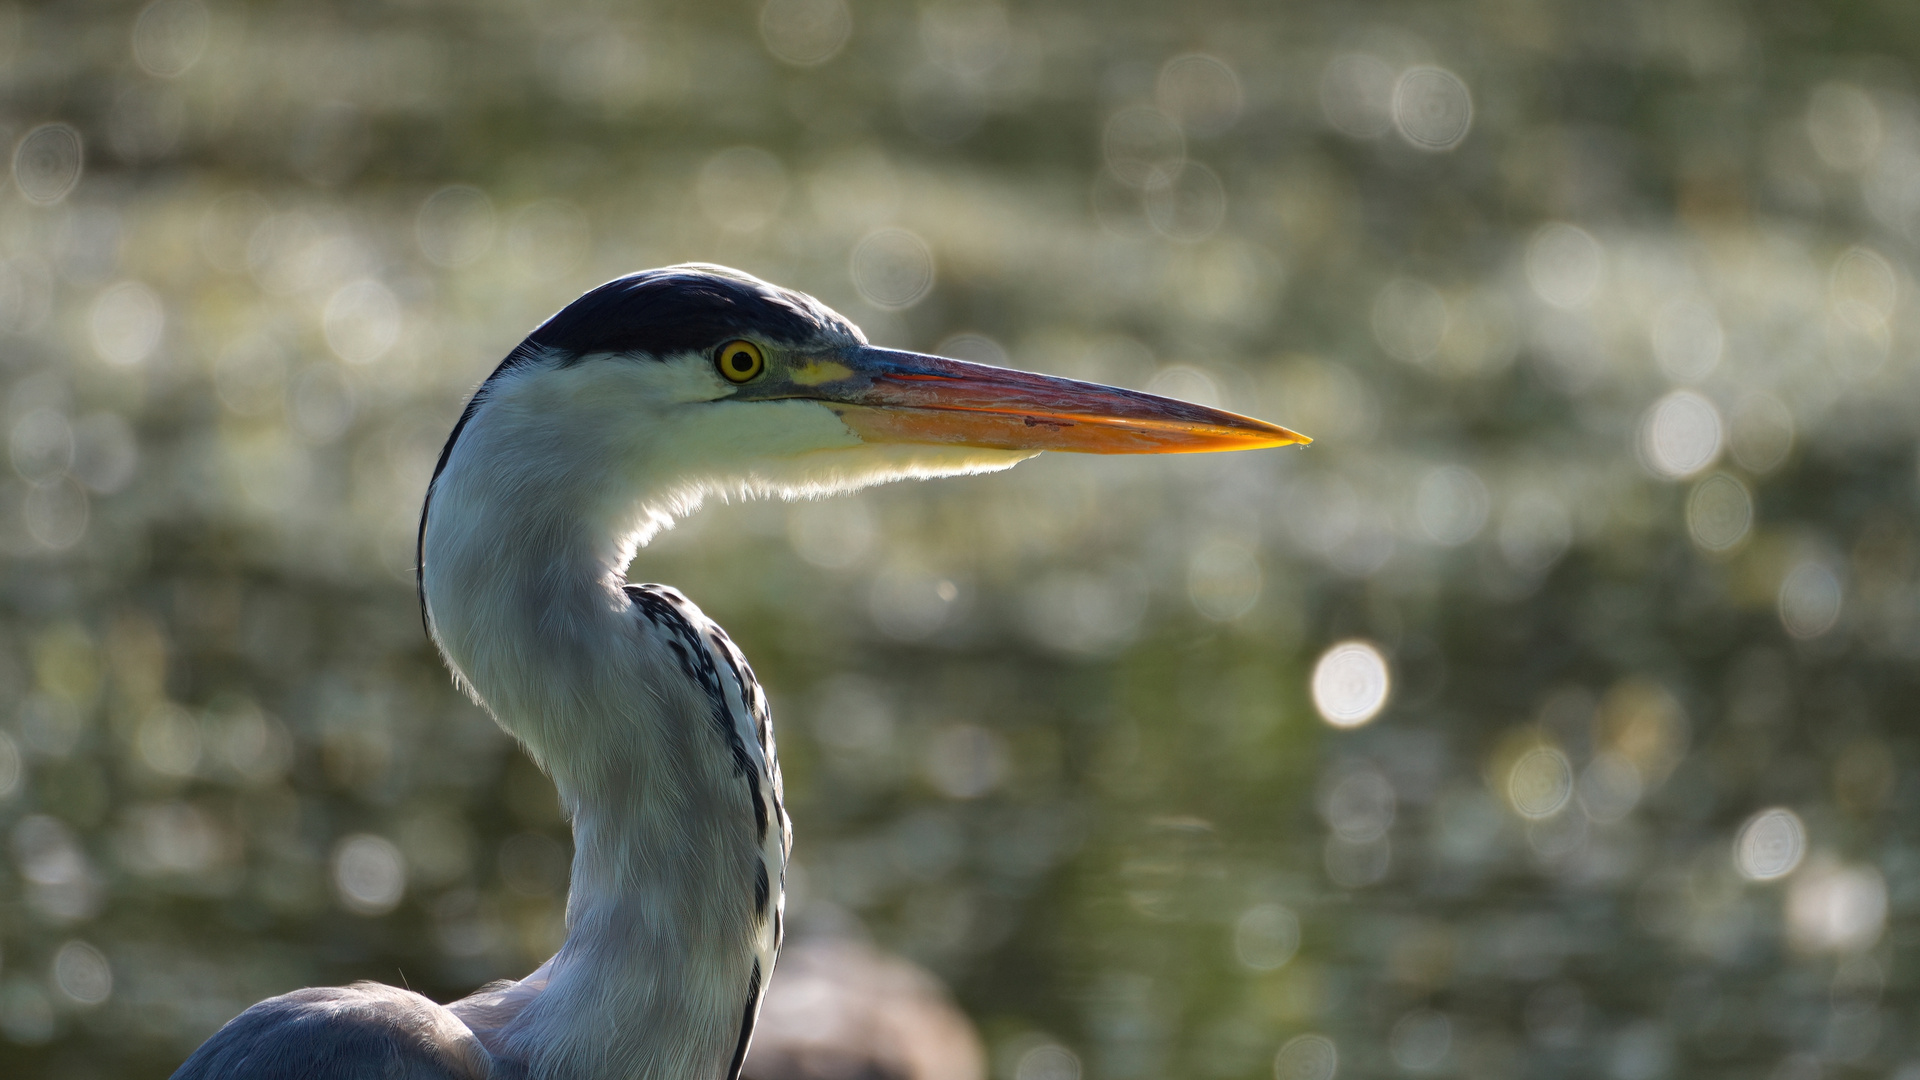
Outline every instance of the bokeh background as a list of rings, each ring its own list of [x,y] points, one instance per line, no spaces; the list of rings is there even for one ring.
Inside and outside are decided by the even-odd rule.
[[[741,641],[774,700],[796,838],[791,903],[798,936],[860,937],[937,972],[978,1025],[1000,1080],[1396,1077],[1920,1077],[1920,591],[1916,239],[1920,239],[1920,24],[1898,0],[1341,3],[654,2],[68,2],[0,5],[0,123],[13,156],[0,203],[0,379],[8,457],[0,507],[0,1072],[11,1077],[159,1077],[246,1003],[298,986],[380,978],[445,998],[530,970],[560,940],[568,835],[546,781],[448,680],[420,631],[410,541],[432,461],[467,392],[544,315],[611,275],[687,259],[727,263],[820,296],[885,343],[1141,387],[1256,414],[1317,436],[1310,449],[1173,459],[1043,458],[996,476],[883,489],[828,503],[711,506],[644,551],[632,575],[679,585]]]

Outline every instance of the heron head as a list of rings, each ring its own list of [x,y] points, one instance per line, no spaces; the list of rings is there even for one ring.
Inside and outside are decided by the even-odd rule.
[[[684,265],[626,275],[585,294],[534,330],[476,391],[445,446],[428,492],[428,509],[436,517],[450,481],[466,506],[497,497],[547,502],[548,509],[595,516],[632,545],[692,509],[708,494],[804,497],[852,490],[888,480],[992,471],[1047,450],[1108,454],[1197,452],[1278,446],[1309,441],[1288,429],[1203,406],[1114,387],[871,346],[856,326],[815,299],[721,266]],[[423,556],[430,514],[422,513]]]
[[[575,457],[599,470],[643,469],[655,483],[671,478],[704,489],[806,495],[845,490],[900,477],[926,477],[1001,469],[1044,450],[1107,454],[1193,452],[1278,446],[1309,441],[1288,429],[1203,406],[1113,387],[871,346],[854,324],[811,297],[717,265],[683,265],[622,276],[583,295],[534,331],[476,394],[467,416],[484,407],[526,429],[523,446]]]

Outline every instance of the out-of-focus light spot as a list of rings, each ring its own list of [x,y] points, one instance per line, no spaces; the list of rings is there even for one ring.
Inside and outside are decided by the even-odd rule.
[[[1281,283],[1283,268],[1273,253],[1233,237],[1178,253],[1166,281],[1173,295],[1192,317],[1211,323],[1237,323],[1255,326],[1264,316]]]
[[[1623,820],[1638,803],[1644,787],[1639,770],[1625,757],[1615,752],[1604,752],[1596,755],[1579,776],[1578,795],[1582,808],[1590,820],[1604,824]]]
[[[329,346],[335,354],[348,363],[365,364],[384,356],[399,339],[402,318],[399,300],[386,285],[374,279],[359,279],[343,286],[330,297],[323,310],[323,329]]]
[[[363,241],[330,221],[326,229],[310,215],[297,210],[275,215],[257,228],[249,240],[249,264],[260,287],[274,296],[289,296],[312,292],[326,292],[378,268],[380,261]]]
[[[1285,523],[1292,538],[1301,549],[1324,559],[1331,559],[1342,548],[1351,542],[1361,528],[1369,510],[1351,484],[1341,477],[1326,475],[1310,475],[1294,483],[1287,494],[1287,503],[1295,508]]]
[[[1145,205],[1149,222],[1156,231],[1170,239],[1184,243],[1196,243],[1212,235],[1221,225],[1226,213],[1225,185],[1213,170],[1196,162],[1186,162],[1171,171],[1157,173],[1146,182]]]
[[[1338,1067],[1338,1054],[1336,1045],[1332,1039],[1318,1034],[1296,1036],[1283,1045],[1276,1055],[1273,1068],[1274,1080],[1335,1080]]]
[[[53,279],[49,268],[44,262],[30,256],[17,256],[11,259],[0,260],[0,329],[24,335],[37,332],[51,312],[53,301]]]
[[[111,365],[128,368],[147,359],[160,342],[165,323],[165,311],[160,299],[151,288],[138,281],[123,281],[107,287],[96,298],[89,310],[88,327],[91,341],[97,354]]]
[[[1009,366],[1010,358],[1005,348],[998,342],[983,334],[969,332],[950,336],[942,340],[934,349],[936,355],[996,366]]]
[[[399,824],[395,838],[409,869],[409,876],[420,885],[437,889],[465,882],[473,867],[475,838],[470,827],[458,812],[439,805],[429,804],[409,814]],[[559,880],[564,881],[566,876],[563,855]]]
[[[76,186],[84,166],[81,134],[68,125],[55,123],[42,125],[31,130],[16,147],[11,165],[17,189],[31,202],[46,205],[59,202]]]
[[[1681,383],[1695,383],[1703,379],[1717,367],[1724,351],[1725,335],[1713,306],[1701,301],[1684,299],[1669,303],[1656,314],[1651,327],[1651,340],[1654,356],[1661,369],[1671,380]]]
[[[930,60],[940,68],[969,80],[983,79],[1004,63],[1012,50],[1012,33],[1006,10],[1000,5],[989,0],[938,0],[920,10],[920,33],[922,46]]]
[[[89,861],[68,826],[51,816],[39,814],[24,818],[13,827],[11,838],[12,854],[20,873],[29,883],[28,901],[37,911],[59,923],[68,923],[88,918],[98,910],[99,888]]]
[[[1263,576],[1254,552],[1244,544],[1216,539],[1203,544],[1189,560],[1187,580],[1189,596],[1196,609],[1208,619],[1224,622],[1239,618],[1253,608],[1261,593]]]
[[[881,308],[900,309],[915,305],[930,292],[934,284],[935,272],[933,252],[920,237],[904,229],[888,228],[869,233],[855,248],[850,259],[850,271],[853,283],[863,298]]]
[[[952,581],[906,565],[888,567],[873,579],[869,592],[869,610],[877,626],[888,636],[904,640],[924,640],[949,623],[959,592]]]
[[[0,732],[0,800],[9,799],[19,788],[24,775],[24,765],[18,744],[4,732]]]
[[[1843,588],[1838,573],[1823,561],[1811,559],[1799,562],[1785,576],[1778,592],[1778,611],[1785,629],[1796,638],[1809,639],[1823,635],[1833,628],[1839,617],[1843,604]]]
[[[72,428],[66,416],[57,410],[44,406],[29,410],[15,421],[9,433],[9,452],[14,471],[29,483],[44,484],[57,479],[72,465],[75,454],[75,442]]]
[[[1324,867],[1331,881],[1343,888],[1358,889],[1377,884],[1385,879],[1391,867],[1391,846],[1389,838],[1383,835],[1367,841],[1355,841],[1335,834],[1328,837],[1323,854]]]
[[[146,7],[135,20],[132,35],[132,49],[137,62],[146,72],[162,78],[173,78],[185,73],[201,59],[209,40],[209,15],[201,0],[158,0]]]
[[[1582,308],[1597,293],[1605,273],[1605,254],[1600,242],[1585,230],[1571,224],[1555,222],[1545,225],[1537,230],[1529,242],[1525,261],[1528,280],[1536,295],[1553,306],[1566,309]]]
[[[355,834],[344,839],[335,847],[331,865],[333,881],[338,896],[347,908],[357,914],[373,916],[384,914],[397,906],[405,893],[407,877],[404,859],[398,847],[384,838],[369,834]]]
[[[164,703],[151,709],[135,731],[135,743],[141,758],[149,768],[163,775],[190,777],[200,763],[202,749],[199,725],[190,713],[176,705]]]
[[[1442,295],[1430,285],[1413,279],[1396,278],[1377,292],[1371,311],[1371,326],[1376,340],[1390,356],[1407,363],[1423,364],[1432,359],[1439,351],[1448,327],[1448,307]]]
[[[890,829],[889,857],[891,864],[912,881],[937,882],[950,873],[964,855],[967,847],[966,837],[952,815],[939,809],[927,809],[907,815]]]
[[[1658,1080],[1671,1074],[1674,1055],[1671,1036],[1663,1025],[1656,1021],[1640,1021],[1628,1025],[1614,1036],[1608,1052],[1608,1070],[1612,1080]]]
[[[23,1046],[39,1046],[51,1041],[56,1031],[56,1017],[51,1003],[44,992],[32,981],[16,975],[0,985],[0,1029],[10,1041]]]
[[[1125,239],[1142,239],[1154,234],[1153,226],[1147,218],[1144,197],[1139,187],[1124,180],[1111,168],[1102,168],[1093,180],[1089,193],[1089,200],[1095,219],[1106,233]]]
[[[1698,482],[1687,501],[1686,514],[1689,531],[1696,544],[1710,552],[1724,552],[1738,545],[1750,533],[1753,517],[1753,503],[1748,490],[1739,480],[1725,473],[1718,473]]]
[[[1723,429],[1718,410],[1704,397],[1689,390],[1676,390],[1663,397],[1647,410],[1642,423],[1640,443],[1643,459],[1655,474],[1670,479],[1685,479],[1712,465],[1722,449]]]
[[[1564,753],[1555,747],[1539,746],[1522,753],[1510,768],[1507,779],[1507,795],[1515,810],[1528,819],[1544,819],[1558,814],[1570,801],[1574,787],[1573,768]]]
[[[1436,371],[1453,378],[1470,378],[1494,374],[1508,367],[1517,355],[1519,335],[1512,303],[1505,292],[1483,285],[1450,303],[1447,329],[1441,341]]]
[[[125,489],[138,470],[139,450],[130,424],[117,413],[104,411],[87,415],[73,425],[75,450],[71,470],[72,475],[95,494],[113,494]]]
[[[779,60],[797,66],[807,67],[824,63],[838,54],[849,39],[852,27],[851,12],[845,0],[769,0],[762,9],[759,24],[762,39],[769,52]]]
[[[507,255],[511,266],[534,281],[550,281],[569,274],[585,261],[592,248],[592,235],[586,215],[572,203],[557,199],[542,199],[521,208],[511,217],[506,234]]]
[[[1449,465],[1430,470],[1418,486],[1415,502],[1416,515],[1423,531],[1433,542],[1446,547],[1456,547],[1476,537],[1487,521],[1490,500],[1485,486],[1473,471],[1464,467]]]
[[[244,702],[221,717],[218,727],[218,751],[226,765],[242,778],[258,783],[281,776],[291,764],[293,749],[292,740],[284,725],[251,702]]]
[[[1408,142],[1422,150],[1439,151],[1451,149],[1463,140],[1470,130],[1473,116],[1471,95],[1465,83],[1452,73],[1436,67],[1413,67],[1402,73],[1395,82],[1392,99],[1392,114],[1394,125]]]
[[[1744,468],[1756,474],[1764,474],[1779,466],[1791,451],[1794,435],[1793,415],[1784,404],[1770,395],[1754,393],[1743,397],[1735,407],[1731,420],[1730,446],[1736,461]]]
[[[1163,279],[1186,313],[1204,322],[1234,323],[1247,327],[1259,324],[1284,286],[1287,267],[1280,256],[1268,248],[1230,236],[1218,242],[1177,253]]]
[[[1433,820],[1436,830],[1435,852],[1441,859],[1454,864],[1476,864],[1488,858],[1504,824],[1500,806],[1491,796],[1476,788],[1456,788],[1444,794],[1434,809]]]
[[[1199,247],[1177,254],[1165,280],[1184,311],[1206,322],[1231,322],[1252,326],[1265,317],[1282,282],[1285,269],[1277,256],[1268,249],[1230,237],[1220,242]]]
[[[456,185],[440,189],[423,202],[416,216],[415,227],[416,238],[425,257],[437,266],[452,268],[467,266],[482,258],[493,244],[496,230],[496,217],[490,198],[477,187]]]
[[[1816,88],[1811,95],[1806,120],[1808,136],[1821,160],[1833,169],[1850,172],[1861,171],[1871,164],[1878,153],[1883,139],[1883,124],[1879,109],[1869,95],[1857,85],[1845,82],[1828,82]]]
[[[1805,828],[1796,814],[1785,808],[1770,808],[1749,817],[1737,834],[1733,852],[1734,865],[1742,875],[1750,880],[1771,881],[1788,875],[1800,865],[1806,849]]]
[[[1214,408],[1222,407],[1223,403],[1217,382],[1204,371],[1190,365],[1172,364],[1157,371],[1147,385],[1147,392]]]
[[[786,168],[776,156],[758,147],[740,146],[722,150],[709,158],[699,171],[695,190],[703,213],[715,227],[738,232],[757,231],[776,219],[786,199],[790,185]]]
[[[1241,964],[1255,971],[1273,971],[1285,966],[1297,952],[1301,938],[1301,929],[1298,917],[1289,909],[1280,904],[1258,904],[1244,911],[1236,921],[1233,941],[1235,955]]]
[[[977,798],[988,793],[998,786],[1006,772],[1007,754],[1005,742],[997,733],[975,724],[953,724],[943,729],[932,737],[927,744],[925,762],[927,776],[940,791],[952,798],[965,800]]]
[[[316,445],[324,445],[340,437],[352,423],[356,409],[352,389],[341,373],[330,364],[312,364],[294,379],[287,393],[289,409],[295,430],[308,441]]]
[[[1392,67],[1377,57],[1367,54],[1347,54],[1333,58],[1323,71],[1319,89],[1320,105],[1328,123],[1343,133],[1358,138],[1378,138],[1393,127],[1396,72]]]
[[[1327,438],[1365,442],[1379,430],[1379,405],[1372,392],[1344,365],[1334,365],[1316,357],[1300,356],[1291,358],[1271,379],[1256,412],[1283,411],[1298,418],[1303,430],[1324,433]]]
[[[1892,265],[1884,256],[1866,247],[1856,246],[1849,249],[1836,260],[1829,281],[1829,299],[1836,316],[1851,329],[1868,333],[1883,332],[1895,311],[1900,289],[1899,279]]]
[[[1372,643],[1360,639],[1336,644],[1325,652],[1316,663],[1311,682],[1311,692],[1316,709],[1327,722],[1337,727],[1354,727],[1370,721],[1386,704],[1390,690],[1390,674],[1385,658]]]
[[[221,351],[214,364],[214,386],[222,404],[240,416],[260,416],[279,408],[285,395],[288,363],[286,352],[277,339],[266,334],[247,334],[235,339]]]
[[[72,479],[63,477],[48,483],[30,488],[22,502],[22,514],[29,533],[42,547],[52,551],[62,551],[74,546],[85,536],[90,519],[90,502],[84,489]]]
[[[1796,875],[1787,895],[1786,911],[1789,939],[1800,949],[1811,952],[1858,952],[1876,944],[1884,931],[1888,907],[1887,883],[1878,870],[1867,866],[1841,866],[1817,863]]]
[[[20,705],[17,715],[18,732],[26,748],[38,755],[60,758],[71,754],[87,727],[87,717],[82,713],[68,693],[35,692],[26,696]]]
[[[877,528],[868,504],[858,498],[818,502],[806,501],[792,504],[787,511],[787,535],[794,552],[807,563],[827,569],[844,569],[854,565],[864,558],[872,548],[877,535]]]
[[[1528,820],[1525,830],[1525,836],[1528,846],[1539,859],[1539,864],[1547,867],[1564,866],[1584,853],[1588,848],[1591,831],[1589,820],[1585,815],[1562,815]]]
[[[1598,750],[1616,753],[1632,764],[1648,787],[1662,783],[1686,753],[1691,727],[1685,710],[1667,689],[1658,683],[1636,677],[1625,679],[1611,689],[1602,700],[1595,731]]]
[[[1391,782],[1377,769],[1359,768],[1349,773],[1327,788],[1319,800],[1319,812],[1337,836],[1348,841],[1363,842],[1379,839],[1388,832],[1396,816],[1397,798]]]
[[[132,814],[133,834],[138,842],[138,850],[144,861],[135,866],[142,871],[193,875],[204,872],[220,855],[224,839],[219,825],[203,811],[185,802],[173,801],[139,808]]]
[[[1231,238],[1177,255],[1175,267],[1169,281],[1186,313],[1209,322],[1233,322],[1248,326],[1258,323],[1281,288],[1286,269],[1278,256],[1266,248]]]
[[[1135,639],[1145,613],[1148,597],[1138,574],[1126,569],[1108,573],[1061,571],[1044,575],[1029,591],[1025,607],[1030,630],[1042,643],[1065,652],[1086,655],[1112,655]],[[1237,587],[1231,582],[1225,583],[1228,590]],[[1208,587],[1223,583],[1208,580]]]
[[[1830,986],[1836,1002],[1851,999],[1855,1001],[1870,1000],[1883,993],[1887,987],[1887,971],[1871,954],[1851,956],[1837,964]]]
[[[1825,346],[1826,357],[1834,370],[1846,379],[1862,380],[1872,377],[1883,369],[1891,353],[1892,341],[1889,327],[1870,310],[1858,303],[1836,305],[1835,318],[1828,322]]]
[[[1124,183],[1144,189],[1157,180],[1164,182],[1179,172],[1186,159],[1185,139],[1178,123],[1159,109],[1136,106],[1121,110],[1109,118],[1103,130],[1102,145],[1108,168]]]
[[[1164,112],[1176,118],[1186,132],[1203,137],[1220,134],[1230,128],[1240,117],[1245,102],[1238,76],[1228,63],[1216,56],[1195,53],[1176,56],[1164,64],[1157,79],[1155,101]]]
[[[1545,490],[1526,490],[1513,497],[1502,514],[1496,537],[1502,556],[1512,568],[1525,574],[1539,574],[1551,567],[1566,552],[1573,538],[1573,522],[1565,506],[1558,497]]]
[[[1389,1035],[1389,1051],[1396,1064],[1406,1071],[1417,1074],[1430,1074],[1443,1069],[1452,1045],[1452,1027],[1447,1015],[1431,1010],[1421,1009],[1405,1014],[1396,1022]]]
[[[1014,1080],[1080,1080],[1081,1066],[1078,1057],[1064,1046],[1049,1043],[1026,1050],[1019,1058],[1014,1071]]]
[[[273,214],[272,206],[262,196],[250,191],[238,191],[224,195],[213,201],[203,213],[197,231],[198,248],[203,258],[216,269],[228,274],[244,274],[250,270],[248,247],[252,236]]]
[[[848,675],[833,679],[823,690],[813,714],[813,734],[823,743],[839,750],[871,755],[885,754],[892,746],[895,723],[884,694],[878,686],[863,677]]]

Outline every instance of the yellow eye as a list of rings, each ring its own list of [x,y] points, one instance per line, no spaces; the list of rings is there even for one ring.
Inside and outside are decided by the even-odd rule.
[[[718,367],[723,376],[733,383],[744,383],[760,375],[766,366],[762,349],[752,342],[745,340],[735,340],[724,345],[718,352]]]

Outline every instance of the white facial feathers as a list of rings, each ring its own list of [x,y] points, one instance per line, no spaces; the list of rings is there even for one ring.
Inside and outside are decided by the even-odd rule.
[[[706,496],[812,498],[844,493],[889,481],[981,473],[1005,469],[1035,453],[948,445],[868,444],[851,432],[823,402],[804,399],[738,401],[707,355],[691,354],[664,360],[599,355],[571,362],[539,361],[495,379],[449,460],[449,472],[462,465],[481,466],[501,484],[536,484],[575,502],[572,511],[598,520],[636,546],[697,508]],[[442,509],[437,493],[433,513]]]

